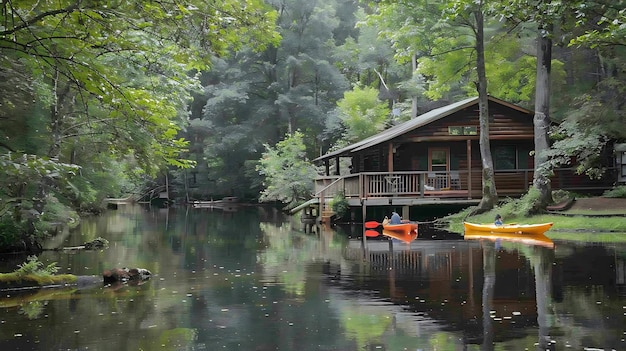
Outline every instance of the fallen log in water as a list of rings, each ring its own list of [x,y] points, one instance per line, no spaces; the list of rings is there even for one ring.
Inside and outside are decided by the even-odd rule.
[[[54,250],[58,251],[59,250],[96,250],[103,249],[108,247],[108,240],[107,240],[103,238],[99,237],[95,239],[78,246],[74,246],[58,248],[54,249]]]

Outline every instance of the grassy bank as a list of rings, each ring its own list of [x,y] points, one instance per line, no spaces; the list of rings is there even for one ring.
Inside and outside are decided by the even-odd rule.
[[[545,214],[528,217],[516,215],[504,216],[505,223],[535,224],[540,223],[553,222],[554,224],[550,232],[576,232],[595,233],[599,232],[608,233],[619,233],[626,234],[626,218],[622,216],[590,217],[586,215],[569,216]],[[449,224],[448,230],[457,233],[463,233],[463,221],[475,223],[492,223],[496,214],[501,209],[497,208],[489,212],[474,216],[467,216],[468,210],[446,217]]]
[[[609,200],[599,197],[576,201],[581,204],[562,211],[557,214],[544,214],[529,216],[532,193],[531,194],[519,199],[510,199],[499,206],[488,212],[477,215],[469,215],[474,208],[469,208],[459,213],[453,214],[445,218],[448,230],[454,232],[463,234],[463,221],[475,223],[493,223],[496,214],[502,214],[505,223],[533,224],[551,222],[555,224],[545,235],[553,239],[567,239],[587,241],[626,241],[626,199],[620,200]]]

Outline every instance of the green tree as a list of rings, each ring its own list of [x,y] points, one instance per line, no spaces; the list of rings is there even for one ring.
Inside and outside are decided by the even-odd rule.
[[[282,39],[280,44],[272,45],[260,53],[244,47],[235,54],[226,58],[214,58],[212,71],[203,73],[201,77],[204,93],[195,95],[191,117],[191,124],[186,134],[192,143],[190,157],[198,161],[195,178],[196,184],[190,188],[195,197],[208,197],[228,194],[256,199],[262,189],[261,180],[254,167],[264,149],[264,144],[274,145],[291,131],[299,130],[306,136],[303,140],[310,159],[317,154],[325,141],[322,134],[328,112],[334,109],[337,102],[349,85],[337,66],[333,53],[337,44],[348,39],[354,30],[339,21],[336,9],[341,8],[341,18],[350,19],[348,8],[356,6],[350,1],[305,2],[291,0],[267,2],[278,11],[277,23]]]
[[[535,148],[534,152],[535,160],[535,169],[533,183],[534,188],[540,192],[535,205],[537,211],[544,209],[552,201],[550,179],[552,170],[549,166],[547,155],[550,145],[549,139],[550,119],[550,84],[552,64],[552,38],[554,34],[554,24],[559,18],[563,8],[560,1],[553,2],[549,1],[526,2],[522,1],[508,1],[502,3],[503,11],[506,17],[515,21],[537,23],[536,50],[535,113],[533,120]]]
[[[191,71],[209,68],[211,56],[222,55],[247,43],[261,50],[269,43],[277,43],[278,37],[272,25],[276,13],[257,0],[248,0],[248,6],[241,7],[239,1],[224,1],[214,4],[193,0],[172,3],[157,1],[119,1],[111,3],[66,0],[51,2],[1,2],[0,18],[0,75],[17,82],[0,101],[10,106],[0,117],[0,135],[5,136],[1,146],[9,150],[25,150],[29,145],[11,132],[12,128],[34,129],[33,120],[42,128],[35,129],[42,142],[30,150],[49,159],[67,163],[79,160],[88,150],[109,155],[111,160],[130,161],[151,176],[167,164],[186,168],[194,163],[180,158],[188,143],[177,135],[185,124],[186,106],[190,99],[189,91],[199,86],[196,76]],[[36,189],[32,194],[32,207],[36,213],[42,213],[50,194],[65,191],[59,187],[60,176],[54,178],[43,176],[29,179]],[[30,97],[31,103],[11,103],[19,97]],[[36,221],[34,216],[29,223],[29,231],[35,231]],[[18,115],[25,110],[25,123],[19,123]],[[94,187],[86,182],[75,182],[84,185],[79,191]],[[94,175],[111,164],[104,161]]]
[[[386,127],[385,122],[388,120],[390,111],[386,103],[382,102],[378,99],[378,89],[366,87],[357,87],[350,91],[344,92],[344,98],[337,102],[338,116],[345,130],[343,137],[343,141],[351,143],[364,139],[381,131]]]
[[[486,5],[483,0],[475,1],[456,0],[450,3],[446,10],[447,15],[444,20],[451,21],[455,24],[468,28],[472,35],[470,41],[471,55],[476,61],[470,66],[475,67],[476,75],[473,82],[478,93],[479,103],[479,142],[482,166],[482,198],[477,208],[479,212],[491,210],[494,207],[498,199],[495,181],[494,168],[490,144],[489,131],[488,93],[485,57],[485,12]]]
[[[583,52],[587,54],[582,65],[585,71],[577,71],[586,84],[584,90],[578,90],[576,98],[571,102],[572,110],[553,135],[555,140],[549,153],[550,160],[553,166],[570,164],[572,157],[576,159],[577,172],[594,177],[602,177],[606,170],[602,165],[612,141],[626,141],[626,131],[623,127],[626,123],[626,114],[623,101],[623,93],[626,89],[626,82],[623,73],[626,66],[624,58],[626,39],[623,28],[626,21],[625,0],[616,1],[602,0],[594,2],[576,1],[569,3],[569,11],[575,19],[569,21],[574,23],[567,43],[572,52]],[[576,87],[582,84],[577,82]]]
[[[306,148],[303,141],[304,135],[297,130],[294,134],[288,135],[274,147],[266,144],[266,149],[257,167],[258,172],[264,177],[264,189],[261,194],[260,201],[266,202],[279,201],[287,205],[288,208],[292,208],[311,197],[313,190],[313,180],[316,175],[316,171],[306,157]]]

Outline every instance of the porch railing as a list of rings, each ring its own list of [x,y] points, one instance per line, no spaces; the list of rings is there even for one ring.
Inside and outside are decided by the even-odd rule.
[[[396,197],[400,196],[409,197],[427,197],[431,196],[453,198],[480,198],[482,191],[482,170],[459,170],[442,172],[416,171],[381,172],[368,172],[353,174],[347,176],[321,177],[316,180],[316,197],[330,199],[338,193],[342,193],[348,198]],[[592,180],[585,176],[575,174],[575,169],[571,168],[555,169],[555,174],[551,179],[553,189],[559,189],[576,191],[603,190],[610,189],[614,181],[615,169],[609,169],[603,180]],[[516,170],[503,170],[495,171],[496,187],[499,195],[508,196],[518,196],[524,194],[532,184],[534,169],[518,169]]]

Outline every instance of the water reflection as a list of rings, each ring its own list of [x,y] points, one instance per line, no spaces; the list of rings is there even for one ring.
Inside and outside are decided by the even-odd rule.
[[[403,242],[408,244],[416,239],[418,235],[418,231],[416,230],[403,231],[383,230],[382,233],[385,236],[389,238]]]
[[[148,267],[157,276],[142,285],[106,288],[101,285],[22,292],[3,292],[0,298],[0,350],[45,350],[78,349],[113,350],[356,350],[376,349],[399,350],[491,350],[623,348],[623,318],[626,247],[615,245],[576,245],[558,242],[555,248],[508,241],[470,240],[434,232],[420,232],[418,237],[403,242],[385,234],[368,238],[362,227],[353,229],[311,226],[305,233],[299,224],[272,208],[242,208],[237,212],[184,208],[157,210],[129,207],[86,221],[62,243],[70,247],[100,236],[109,240],[109,249],[90,252],[47,251],[39,258],[45,262],[58,262],[64,272],[97,277],[103,269],[122,266]],[[16,262],[4,261],[3,271],[12,270]]]
[[[502,242],[506,242],[521,243],[529,245],[538,245],[550,248],[554,248],[554,242],[543,233],[495,233],[475,231],[466,231],[464,234],[464,240],[489,240],[493,241],[498,245]]]

